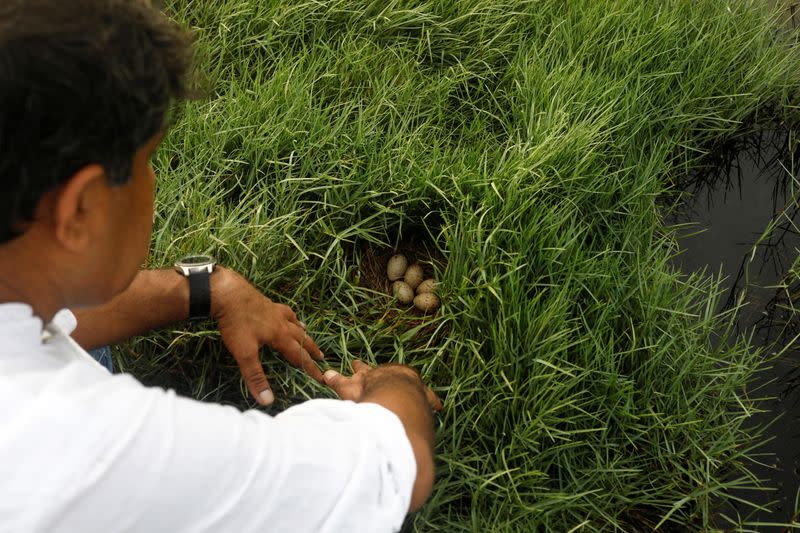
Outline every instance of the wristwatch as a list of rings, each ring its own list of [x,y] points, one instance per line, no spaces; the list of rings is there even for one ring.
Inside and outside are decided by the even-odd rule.
[[[182,258],[175,263],[175,270],[179,273],[188,278],[189,284],[189,320],[206,319],[210,317],[211,301],[211,293],[209,276],[213,271],[216,264],[214,258],[208,255],[191,255]]]

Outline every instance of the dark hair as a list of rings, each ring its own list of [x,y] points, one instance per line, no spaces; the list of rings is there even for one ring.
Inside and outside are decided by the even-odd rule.
[[[101,164],[110,183],[117,185],[129,181],[134,153],[163,127],[172,101],[189,96],[185,77],[190,66],[191,44],[187,34],[158,11],[149,0],[0,0],[0,175],[0,243],[21,235],[20,224],[31,219],[43,194],[59,186],[82,167],[94,163]]]

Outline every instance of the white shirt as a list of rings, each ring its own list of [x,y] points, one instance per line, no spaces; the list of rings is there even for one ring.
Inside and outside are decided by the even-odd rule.
[[[407,511],[416,474],[415,457],[401,422],[393,413],[375,404],[359,404],[335,400],[312,400],[272,417],[257,411],[240,412],[234,408],[190,400],[159,388],[147,388],[128,375],[110,375],[69,337],[76,324],[74,314],[62,311],[45,330],[26,304],[1,304],[0,309],[0,531],[5,532],[249,532],[378,532],[399,530]]]

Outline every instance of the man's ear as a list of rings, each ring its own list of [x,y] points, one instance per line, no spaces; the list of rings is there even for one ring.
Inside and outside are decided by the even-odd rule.
[[[98,164],[91,164],[80,169],[65,183],[56,191],[53,200],[52,220],[55,238],[67,249],[74,252],[85,251],[91,244],[93,232],[93,224],[102,219],[98,217],[105,208],[108,200],[108,189],[103,167]]]

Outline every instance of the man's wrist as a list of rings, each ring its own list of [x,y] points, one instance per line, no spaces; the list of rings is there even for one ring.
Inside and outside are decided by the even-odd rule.
[[[235,274],[232,270],[216,264],[214,271],[209,277],[211,294],[211,299],[210,316],[215,319],[228,304],[227,300],[228,296],[231,292],[230,287]]]

